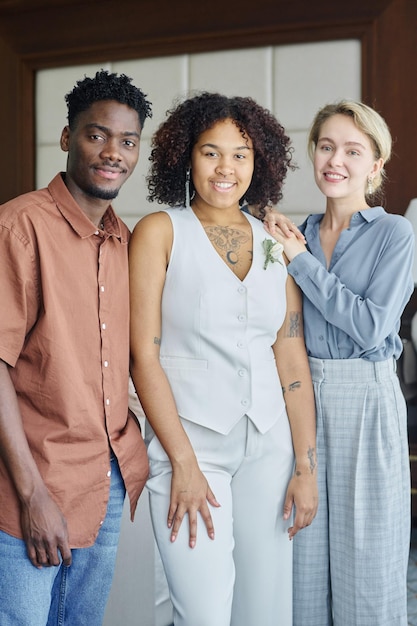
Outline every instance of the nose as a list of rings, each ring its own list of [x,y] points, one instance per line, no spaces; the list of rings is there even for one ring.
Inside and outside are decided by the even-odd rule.
[[[217,165],[216,169],[216,173],[225,177],[228,175],[232,174],[234,172],[234,168],[231,163],[225,160],[221,160],[223,161]]]
[[[102,148],[101,153],[101,157],[108,160],[112,162],[121,161],[122,159],[120,154],[119,143],[115,138],[108,138]]]
[[[343,152],[342,150],[334,149],[330,154],[329,159],[329,163],[333,165],[343,165]]]

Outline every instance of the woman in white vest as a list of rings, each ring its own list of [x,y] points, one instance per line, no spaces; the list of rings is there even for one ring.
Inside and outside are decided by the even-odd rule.
[[[292,537],[313,521],[317,507],[314,397],[303,337],[300,292],[287,273],[281,250],[266,233],[261,222],[241,210],[243,202],[260,207],[281,199],[283,181],[292,161],[289,139],[274,116],[251,99],[201,93],[176,106],[154,136],[149,178],[149,199],[171,207],[144,217],[135,227],[130,246],[131,290],[131,374],[146,416],[146,438],[150,463],[149,493],[153,526],[171,594],[175,626],[292,626]]]

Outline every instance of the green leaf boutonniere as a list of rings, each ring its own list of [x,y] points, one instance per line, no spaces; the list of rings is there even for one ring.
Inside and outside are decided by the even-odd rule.
[[[282,244],[276,241],[270,240],[272,239],[265,238],[262,243],[265,256],[265,260],[263,268],[266,270],[269,262],[270,263],[278,262],[283,265],[282,252],[283,254],[283,248]]]

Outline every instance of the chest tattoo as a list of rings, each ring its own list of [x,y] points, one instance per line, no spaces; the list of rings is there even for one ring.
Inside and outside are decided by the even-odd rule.
[[[210,226],[205,228],[205,231],[209,239],[224,260],[232,267],[238,265],[242,260],[242,255],[251,255],[251,251],[248,249],[247,244],[251,245],[251,236],[243,231],[225,226]]]

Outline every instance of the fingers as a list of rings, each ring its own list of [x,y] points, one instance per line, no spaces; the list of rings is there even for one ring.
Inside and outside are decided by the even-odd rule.
[[[297,533],[304,528],[308,527],[313,522],[315,515],[315,510],[308,509],[307,511],[300,511],[296,509],[296,512],[293,525],[288,529],[289,538],[291,541]],[[284,519],[289,519],[285,517],[285,506],[284,509]]]
[[[301,530],[309,526],[312,522],[314,518],[308,517],[300,521],[296,519],[293,525],[288,530],[289,539],[292,540],[295,535]]]
[[[217,500],[214,494],[210,488],[211,487],[208,487],[207,496],[207,500],[211,505],[215,507],[219,507],[221,506],[220,504]]]
[[[284,520],[288,520],[290,517],[292,512],[293,504],[293,499],[287,494],[284,504],[284,511],[283,516]]]
[[[62,556],[62,561],[66,566],[70,566],[72,561],[72,553],[66,540],[58,545],[45,543],[46,544],[36,543],[38,544],[32,543],[27,544],[27,552],[29,559],[34,566],[39,569],[46,567],[60,566],[61,562],[61,558]]]
[[[216,508],[221,506],[212,492],[209,488],[207,494],[207,499],[200,507],[194,506],[187,506],[179,503],[177,507],[171,504],[167,521],[168,526],[171,530],[170,541],[175,542],[182,524],[187,513],[188,514],[189,534],[189,544],[190,548],[194,548],[197,540],[198,514],[199,513],[206,527],[207,534],[213,541],[215,537],[214,525],[208,504],[209,503]]]
[[[72,553],[67,542],[63,545],[59,546],[59,548],[62,558],[62,560],[65,566],[70,566],[72,563]]]
[[[280,231],[284,237],[288,237],[295,236],[295,238],[300,240],[302,243],[306,243],[305,238],[294,222],[284,215],[278,212],[270,206],[266,211],[265,217],[263,219],[264,223],[271,235],[273,235]]]
[[[318,502],[317,498],[313,495],[301,497],[300,493],[295,499],[293,491],[289,490],[286,495],[283,510],[283,518],[285,521],[289,520],[294,509],[294,516],[293,525],[288,530],[289,539],[292,540],[295,535],[301,530],[309,526],[313,521],[317,512]]]
[[[184,520],[186,511],[188,514],[189,534],[189,544],[190,548],[194,548],[197,540],[198,515],[198,511],[206,527],[207,533],[210,539],[214,540],[215,536],[214,525],[208,506],[207,505],[202,507],[199,511],[196,509],[185,511],[179,506],[177,510],[171,524],[172,527],[170,539],[172,543],[176,541],[180,528]]]

